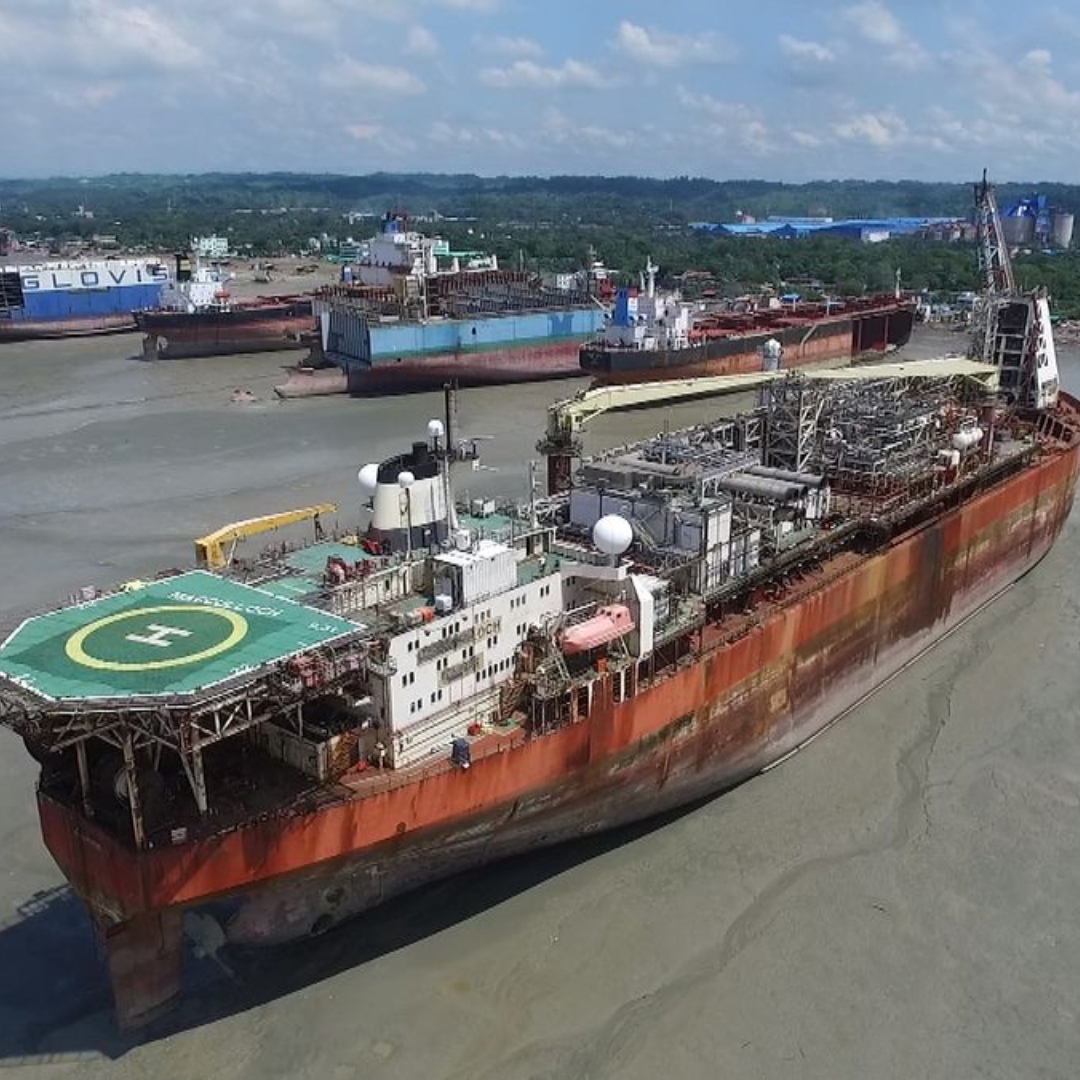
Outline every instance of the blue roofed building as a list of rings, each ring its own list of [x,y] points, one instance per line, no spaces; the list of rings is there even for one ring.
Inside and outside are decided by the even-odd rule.
[[[689,226],[692,230],[721,235],[760,237],[798,238],[814,234],[836,235],[866,242],[879,242],[897,236],[911,235],[952,223],[957,219],[942,217],[900,217],[837,219],[829,217],[776,217],[758,221],[750,219],[729,223],[692,222]]]

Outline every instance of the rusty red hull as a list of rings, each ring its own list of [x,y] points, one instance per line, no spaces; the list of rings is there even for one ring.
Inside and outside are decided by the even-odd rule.
[[[371,366],[350,367],[347,372],[347,392],[356,395],[414,392],[439,388],[452,380],[463,386],[504,385],[583,375],[579,365],[579,340],[568,339],[540,344],[509,343],[488,349],[463,352],[442,352],[406,357],[396,361],[384,360]]]
[[[135,317],[139,329],[144,332],[143,357],[148,360],[186,358],[269,351],[296,350],[306,347],[300,335],[313,331],[314,322],[310,297],[284,297],[271,300],[266,299],[240,304],[228,311],[169,312],[165,311],[136,312]]]
[[[0,343],[39,340],[56,340],[69,338],[101,336],[133,332],[137,328],[134,315],[130,312],[114,313],[55,320],[25,321],[14,321],[0,320]]]
[[[863,355],[903,346],[909,341],[914,323],[914,306],[898,300],[895,304],[871,307],[854,315],[777,318],[773,324],[753,331],[723,330],[699,344],[677,349],[642,350],[622,349],[601,345],[585,345],[580,352],[580,367],[600,385],[616,385],[662,380],[752,373],[762,370],[762,346],[772,337],[783,346],[782,367],[793,368],[851,360]]]
[[[444,763],[418,771],[360,777],[340,799],[316,813],[258,821],[206,840],[139,853],[42,792],[39,803],[45,842],[68,878],[122,946],[111,950],[121,1019],[133,1024],[166,1002],[179,988],[179,911],[213,897],[236,896],[241,906],[228,930],[231,941],[272,943],[308,935],[418,884],[483,862],[645,817],[738,783],[797,748],[1036,564],[1053,544],[1073,504],[1080,442],[1075,441],[869,555],[840,554],[786,599],[758,607],[756,618],[736,628],[724,621],[708,624],[694,640],[692,661],[658,671],[642,667],[624,687],[601,679],[589,717],[546,735],[503,740],[462,772]]]

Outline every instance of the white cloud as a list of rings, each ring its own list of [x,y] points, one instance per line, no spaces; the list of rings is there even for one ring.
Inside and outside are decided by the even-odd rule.
[[[527,59],[521,59],[504,68],[488,68],[481,71],[480,80],[489,87],[501,89],[521,88],[552,89],[572,87],[597,89],[607,85],[607,80],[594,68],[580,61],[568,59],[559,67],[548,67]]]
[[[1003,0],[962,0],[959,8],[944,4],[932,24],[901,0],[843,0],[805,10],[811,21],[780,23],[753,40],[745,20],[698,4],[698,24],[654,6],[652,22],[644,14],[601,15],[599,26],[565,17],[566,8],[500,3],[515,21],[490,17],[500,0],[188,0],[179,5],[150,0],[0,0],[0,24],[9,108],[0,114],[0,140],[20,149],[8,166],[34,174],[122,169],[280,168],[321,153],[328,169],[411,167],[405,146],[440,147],[442,165],[484,171],[698,172],[703,175],[769,175],[783,180],[825,175],[876,176],[893,169],[919,178],[964,177],[989,162],[999,176],[1073,175],[1080,165],[1080,55],[1072,56],[1080,21],[1064,0],[1046,0],[1010,23]],[[593,107],[601,89],[617,85],[635,91],[631,116]],[[747,42],[737,82],[707,65],[730,61],[738,42]],[[575,93],[591,107],[544,114],[543,107]],[[764,40],[764,50],[750,57],[750,41]]]
[[[965,90],[968,98],[977,105],[983,115],[1012,121],[1030,128],[1059,126],[1080,121],[1080,92],[1072,88],[1055,72],[1052,54],[1047,49],[1035,49],[1009,61],[985,42],[969,42],[958,53],[943,56],[943,64],[948,66],[954,85]]]
[[[1026,52],[1017,66],[1013,88],[1021,100],[1026,100],[1034,107],[1047,109],[1051,114],[1067,113],[1075,115],[1080,111],[1080,93],[1065,86],[1063,82],[1054,75],[1052,54],[1043,48]]]
[[[753,114],[750,108],[743,103],[723,101],[707,94],[694,93],[679,85],[676,91],[678,103],[688,109],[699,111],[722,123],[736,123],[750,119]]]
[[[620,23],[616,34],[615,47],[639,63],[656,67],[675,67],[690,64],[721,64],[730,62],[735,57],[734,48],[713,31],[694,35],[680,35],[641,26],[624,20]]]
[[[676,89],[677,100],[685,109],[702,113],[709,119],[708,130],[710,134],[755,155],[761,155],[776,152],[776,142],[758,109],[741,102],[722,101],[707,94],[693,93],[681,86]]]
[[[924,49],[905,31],[897,18],[881,0],[866,0],[848,8],[846,12],[847,19],[864,40],[885,50],[884,57],[893,66],[910,70],[923,66],[928,58]]]
[[[543,48],[534,40],[527,37],[515,37],[500,35],[491,37],[479,36],[475,39],[475,43],[480,50],[492,54],[501,56],[537,59],[543,55]]]
[[[230,0],[222,8],[221,18],[231,18],[268,25],[276,24],[287,28],[288,33],[316,39],[334,39],[351,27],[359,29],[374,22],[386,24],[410,23],[416,19],[420,8],[444,8],[477,14],[487,14],[499,9],[500,0],[414,0],[410,4],[398,0]],[[195,4],[201,0],[188,0]]]
[[[839,138],[846,141],[867,144],[876,148],[894,147],[910,140],[910,131],[905,121],[893,111],[885,110],[878,112],[867,112],[853,116],[845,120],[832,125],[832,129]]]
[[[595,148],[624,149],[631,147],[636,141],[633,131],[616,131],[592,124],[581,124],[553,107],[545,112],[540,128],[540,134],[550,142],[561,145],[571,145],[587,153]]]
[[[345,131],[353,138],[359,141],[363,141],[375,139],[382,133],[383,129],[382,125],[373,123],[357,123],[345,126]]]
[[[468,126],[456,126],[442,120],[436,120],[431,124],[429,133],[432,141],[442,144],[467,145],[485,144],[520,148],[526,145],[523,139],[517,134],[490,127]]]
[[[436,56],[440,51],[438,42],[429,30],[419,25],[412,25],[407,32],[406,47],[409,53],[419,56]]]
[[[320,77],[321,85],[331,89],[352,89],[399,94],[419,94],[426,90],[425,84],[413,73],[403,68],[385,66],[358,61],[350,57],[340,57],[324,69]]]
[[[905,43],[905,35],[898,20],[880,0],[866,0],[847,9],[848,17],[862,37],[877,44],[889,47],[896,47]]]
[[[836,54],[834,50],[823,44],[809,40],[801,40],[783,33],[779,38],[780,49],[786,56],[800,63],[808,63],[816,65],[832,64],[836,59]]]
[[[181,21],[161,14],[156,5],[113,3],[108,0],[70,0],[59,7],[43,11],[31,6],[0,16],[0,40],[3,46],[5,67],[26,67],[51,70],[56,78],[118,78],[126,80],[152,71],[183,72],[198,69],[207,59],[196,33],[183,31]]]

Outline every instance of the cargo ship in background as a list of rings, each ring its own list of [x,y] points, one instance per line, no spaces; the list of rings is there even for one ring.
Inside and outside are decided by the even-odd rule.
[[[901,347],[910,340],[918,303],[898,294],[811,302],[777,299],[770,304],[750,303],[737,310],[683,301],[677,293],[656,291],[656,267],[649,261],[641,288],[617,289],[611,317],[598,340],[588,342],[580,349],[580,368],[602,386],[660,380],[749,373],[771,367],[795,368],[807,365],[848,362]]]
[[[135,312],[134,319],[138,329],[144,333],[143,358],[147,360],[187,358],[300,349],[304,347],[301,338],[314,327],[311,296],[297,295],[264,296],[240,300],[233,298],[229,290],[230,276],[217,267],[200,265],[187,255],[177,255],[175,279],[162,291],[157,302]]]
[[[499,268],[496,257],[478,252],[453,252],[446,241],[412,231],[403,213],[385,214],[380,232],[367,243],[362,259],[348,270],[348,279],[315,293],[314,310],[318,327],[307,362],[290,370],[287,380],[275,389],[282,398],[344,392],[359,394],[400,393],[436,388],[453,379],[463,386],[511,383],[577,375],[579,346],[602,328],[612,291],[609,273],[595,260],[582,273],[564,275],[559,287],[548,286],[537,273]]]
[[[454,464],[476,453],[455,435],[453,409],[399,454],[361,468],[362,528],[337,534],[325,505],[239,522],[196,541],[198,569],[133,584],[24,621],[0,646],[0,720],[18,732],[42,767],[37,796],[44,841],[101,930],[121,1027],[137,1027],[169,1007],[180,992],[185,937],[203,955],[313,937],[407,890],[472,866],[630,822],[730,787],[788,756],[1032,568],[1050,550],[1072,507],[1080,457],[1080,403],[1060,391],[1047,300],[999,284],[1002,249],[986,243],[988,287],[975,322],[974,358],[770,374],[763,404],[750,412],[655,436],[584,461],[569,485],[521,507],[454,503]],[[274,544],[252,558],[237,557],[236,543],[271,527],[309,520],[318,526],[308,545]]]
[[[26,264],[0,264],[0,342],[85,336],[135,331],[135,310],[159,304],[163,290],[172,285],[172,276],[166,263],[154,258],[107,258],[101,259],[50,261]]]

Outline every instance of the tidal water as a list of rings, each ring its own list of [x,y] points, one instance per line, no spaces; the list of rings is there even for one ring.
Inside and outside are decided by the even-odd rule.
[[[34,769],[19,740],[0,731],[0,1070],[10,1076],[285,1078],[578,1078],[1074,1076],[1080,1056],[1080,835],[1080,682],[1075,671],[1080,649],[1080,533],[1075,515],[1049,558],[1002,598],[794,759],[733,792],[661,823],[513,862],[431,888],[300,949],[281,950],[226,972],[205,961],[192,971],[203,988],[164,1029],[128,1042],[112,1031],[107,989],[88,927],[39,838],[33,799]],[[0,623],[61,599],[83,584],[104,585],[192,562],[192,538],[231,520],[326,500],[338,502],[343,525],[357,520],[357,467],[403,449],[443,410],[442,394],[276,401],[281,355],[143,363],[135,334],[77,342],[10,345],[0,348]],[[460,473],[458,491],[523,500],[548,404],[586,385],[567,381],[460,392],[461,433],[483,437],[483,470]],[[586,431],[591,449],[713,414],[715,402],[599,417]],[[904,356],[938,355],[964,346],[955,335],[923,331]],[[1080,352],[1063,350],[1064,384],[1080,391]],[[255,404],[231,404],[235,387],[253,391]]]

